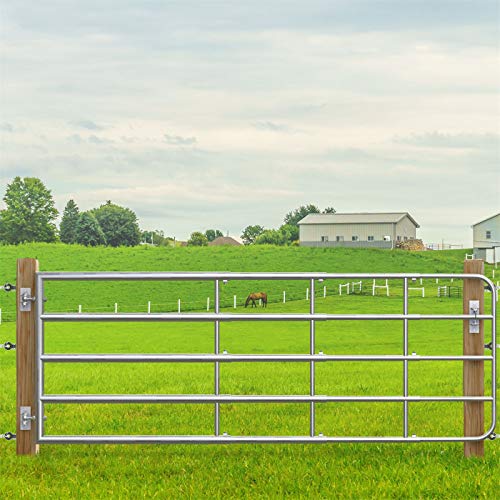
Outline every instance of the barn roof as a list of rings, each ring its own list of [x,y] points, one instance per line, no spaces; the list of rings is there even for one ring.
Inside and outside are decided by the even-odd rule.
[[[480,224],[489,220],[497,217],[500,216],[500,213],[498,213],[496,214],[491,216],[476,223],[471,226],[473,227],[477,225]]]
[[[309,214],[298,223],[299,225],[304,224],[356,224],[379,223],[397,223],[405,217],[407,217],[414,223],[417,228],[420,227],[410,214],[406,212],[397,212],[395,213],[346,213],[324,214]]]
[[[226,245],[235,246],[241,246],[241,243],[234,239],[234,238],[227,236],[221,236],[208,243],[209,246],[222,246]]]

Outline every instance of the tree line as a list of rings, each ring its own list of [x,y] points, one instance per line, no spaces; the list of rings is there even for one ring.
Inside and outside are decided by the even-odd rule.
[[[67,244],[81,244],[87,246],[136,246],[142,242],[162,246],[171,246],[175,244],[175,238],[169,237],[159,230],[149,231],[141,231],[135,212],[128,208],[112,203],[110,199],[98,207],[85,211],[80,211],[74,199],[68,200],[64,209],[59,227],[55,224],[59,214],[51,192],[40,179],[32,177],[22,178],[18,176],[8,185],[3,199],[7,208],[0,210],[0,243],[9,244],[17,244],[25,242],[53,242],[60,241]],[[321,212],[317,206],[309,204],[298,208],[285,215],[283,225],[276,229],[267,229],[260,225],[250,225],[244,229],[241,237],[245,245],[258,244],[291,245],[296,243],[299,238],[298,222],[310,213],[335,213],[335,209],[328,207]],[[210,242],[224,235],[219,229],[209,229],[204,232],[194,231],[187,242],[188,246],[206,246]]]

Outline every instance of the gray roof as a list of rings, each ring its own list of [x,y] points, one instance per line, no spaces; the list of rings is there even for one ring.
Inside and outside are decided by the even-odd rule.
[[[477,225],[487,221],[489,220],[497,217],[500,216],[500,213],[495,214],[487,218],[472,225],[471,227],[473,227]]]
[[[309,214],[297,224],[356,224],[379,223],[397,223],[405,217],[407,217],[414,223],[417,228],[421,226],[406,212],[400,212],[396,213],[346,213],[324,214]]]

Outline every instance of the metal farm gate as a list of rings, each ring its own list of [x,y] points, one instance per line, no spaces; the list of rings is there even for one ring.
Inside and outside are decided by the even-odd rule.
[[[315,443],[338,442],[465,442],[466,454],[480,454],[484,439],[495,437],[496,411],[496,290],[492,282],[472,268],[479,261],[467,261],[465,274],[370,274],[286,273],[166,273],[92,272],[88,273],[66,272],[38,272],[38,263],[30,258],[18,261],[18,328],[17,332],[18,380],[18,453],[36,454],[39,444],[84,443]],[[113,314],[81,313],[49,313],[44,311],[44,286],[51,281],[211,281],[214,286],[214,313],[117,313]],[[199,354],[49,354],[44,350],[44,326],[50,322],[208,322],[214,325],[214,352]],[[213,433],[209,435],[47,435],[44,428],[44,405],[66,403],[161,403],[212,403],[214,407]],[[215,367],[213,394],[135,395],[70,395],[46,394],[44,386],[44,367],[49,363],[114,363],[130,363],[152,362],[159,363],[210,363]],[[398,280],[404,288],[400,314],[327,314],[315,312],[315,287],[318,282],[340,279],[383,279]],[[260,312],[247,314],[220,312],[220,284],[229,280],[303,280],[309,287],[309,313],[291,314]],[[315,338],[316,323],[347,320],[394,321],[401,323],[403,346],[401,355],[341,355],[317,353]],[[310,434],[294,436],[235,436],[220,432],[220,408],[227,403],[303,403],[309,406]],[[339,361],[400,363],[404,366],[400,393],[390,396],[344,396],[316,394],[315,369],[317,363],[334,363]],[[255,322],[278,321],[308,322],[309,326],[309,354],[228,354],[220,352],[220,327],[224,322]],[[220,393],[220,367],[222,363],[243,363],[275,362],[304,363],[309,365],[309,393],[301,395],[233,395]],[[355,437],[317,434],[315,423],[315,404],[327,402],[380,402],[401,403],[401,428],[390,436],[369,436]],[[464,280],[464,314],[409,314],[409,285],[419,278]],[[409,394],[408,367],[410,363],[427,361],[462,362],[464,367],[464,396],[422,396]],[[421,402],[455,402],[464,404],[465,431],[463,436],[420,437],[409,435],[409,405]],[[456,320],[464,332],[464,355],[411,355],[408,350],[410,324],[415,321],[437,321]],[[491,369],[491,395],[484,396],[484,362]],[[491,292],[491,312],[484,313],[484,288]],[[484,432],[484,402],[491,403],[491,418]],[[484,346],[484,325],[489,323],[491,342]],[[492,353],[485,355],[484,350],[489,347]]]

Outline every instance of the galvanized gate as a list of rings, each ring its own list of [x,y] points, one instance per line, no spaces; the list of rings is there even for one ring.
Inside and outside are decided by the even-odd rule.
[[[36,427],[36,443],[45,444],[70,443],[290,443],[363,442],[479,441],[494,437],[496,418],[496,326],[496,290],[490,279],[478,274],[372,274],[280,273],[73,273],[39,272],[36,276],[36,296],[31,298],[29,289],[20,289],[21,307],[30,308],[33,300],[36,324],[36,406],[33,417],[30,407],[20,414],[21,428],[30,429],[32,421]],[[44,311],[44,286],[48,281],[101,281],[105,280],[134,281],[210,281],[214,283],[214,313],[155,313],[149,314],[127,313],[106,314],[48,313]],[[87,403],[214,403],[214,426],[212,435],[46,435],[44,427],[44,419],[36,417],[44,414],[44,404]],[[178,395],[69,395],[47,394],[44,388],[44,368],[47,363],[110,363],[114,362],[137,363],[145,362],[166,363],[212,363],[215,371],[213,394]],[[44,326],[49,322],[83,322],[208,322],[214,324],[214,349],[212,353],[199,354],[51,354],[44,351]],[[399,280],[403,288],[402,314],[318,314],[315,309],[315,287],[317,282],[340,279],[345,280],[382,279]],[[387,320],[402,322],[403,352],[399,355],[339,355],[317,353],[314,329],[318,321]],[[302,280],[309,285],[309,314],[260,313],[244,314],[220,311],[220,284],[229,280]],[[309,395],[232,395],[220,393],[220,363],[238,363],[242,362],[281,362],[306,363],[310,366]],[[339,361],[403,363],[403,376],[400,394],[389,396],[345,396],[316,394],[315,385],[315,363],[334,363]],[[305,403],[310,407],[310,427],[308,435],[290,436],[236,436],[223,433],[220,427],[220,410],[225,403]],[[225,322],[297,321],[309,323],[310,354],[228,354],[220,352],[220,326]],[[318,434],[315,427],[315,404],[326,402],[379,402],[402,403],[401,430],[391,436],[333,436]],[[422,396],[409,394],[408,365],[418,361],[453,361],[490,363],[491,373],[491,396],[478,395],[450,396]],[[485,433],[475,436],[449,436],[421,437],[409,435],[409,418],[408,405],[422,402],[434,402],[491,403],[491,419]],[[479,303],[471,302],[469,314],[409,314],[409,283],[421,279],[481,280],[491,292],[491,312],[487,314],[480,312]],[[409,326],[413,321],[435,321],[456,320],[468,325],[468,334],[476,335],[483,323],[490,323],[492,354],[422,356],[410,354],[408,350]]]

